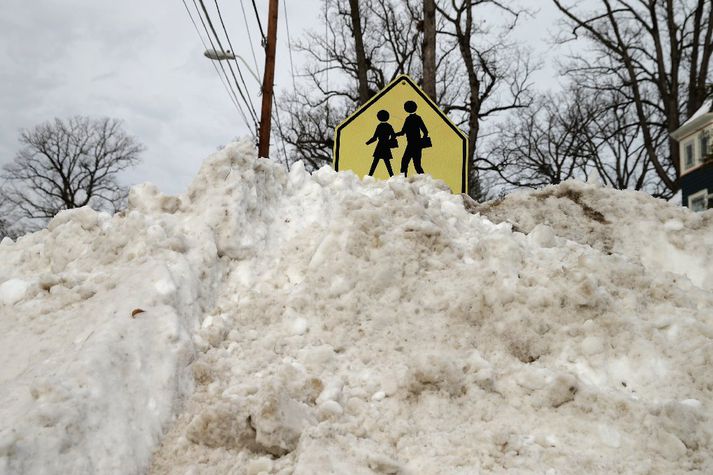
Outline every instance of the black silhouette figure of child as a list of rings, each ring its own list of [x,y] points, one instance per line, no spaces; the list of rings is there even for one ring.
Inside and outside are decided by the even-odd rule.
[[[428,131],[421,117],[414,112],[417,110],[417,104],[413,101],[408,101],[404,103],[404,110],[409,113],[405,120],[401,131],[395,134],[398,136],[406,135],[407,141],[407,145],[402,158],[400,172],[406,176],[409,164],[413,159],[415,169],[418,174],[424,173],[421,163],[423,144],[422,139],[428,136]],[[423,133],[423,137],[421,135],[421,130]]]
[[[369,177],[373,175],[380,159],[383,160],[390,177],[393,173],[390,160],[393,158],[390,148],[398,146],[395,137],[395,132],[392,126],[387,122],[390,116],[386,110],[381,110],[376,114],[381,123],[376,128],[374,135],[365,143],[368,145],[378,140],[373,155],[373,159],[369,173]]]

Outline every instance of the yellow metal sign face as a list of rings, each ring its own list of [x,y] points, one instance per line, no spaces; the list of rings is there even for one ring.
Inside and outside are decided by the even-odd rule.
[[[371,175],[379,179],[387,179],[391,175],[406,172],[407,177],[420,173],[426,173],[445,182],[454,193],[467,193],[467,138],[407,75],[401,75],[340,124],[335,131],[334,169],[338,171],[351,170],[361,177]]]

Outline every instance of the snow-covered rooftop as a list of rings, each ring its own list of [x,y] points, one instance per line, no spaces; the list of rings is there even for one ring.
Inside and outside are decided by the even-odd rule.
[[[112,216],[85,209],[61,212],[46,230],[0,244],[0,339],[4,363],[0,368],[0,473],[12,473],[461,474],[480,473],[713,473],[713,344],[713,212],[695,213],[636,192],[623,192],[572,182],[482,205],[466,202],[426,176],[375,181],[325,168],[311,175],[298,165],[288,174],[269,160],[257,160],[252,145],[240,142],[209,157],[185,195],[168,197],[149,184],[132,189],[128,211]]]
[[[713,112],[713,99],[707,99],[701,107],[681,126],[685,127],[690,124],[700,117],[708,113]]]

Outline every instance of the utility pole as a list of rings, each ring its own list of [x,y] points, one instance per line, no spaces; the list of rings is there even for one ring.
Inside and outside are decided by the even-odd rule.
[[[274,78],[276,45],[277,41],[278,0],[269,0],[268,25],[265,65],[262,89],[262,101],[258,149],[258,157],[269,158],[269,152],[271,129],[271,116]]]
[[[423,75],[423,88],[427,95],[435,102],[437,101],[436,90],[436,37],[435,12],[436,14],[435,0],[423,0],[423,32],[422,53]]]

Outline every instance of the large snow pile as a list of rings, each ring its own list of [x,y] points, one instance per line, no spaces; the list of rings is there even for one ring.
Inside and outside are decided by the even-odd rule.
[[[377,182],[323,169],[311,176],[299,165],[288,174],[244,144],[234,144],[209,158],[185,195],[169,198],[147,184],[132,190],[128,212],[112,217],[84,209],[61,213],[46,230],[0,246],[0,341],[4,355],[0,376],[0,471],[7,473],[262,473],[299,474],[444,473],[713,473],[713,370],[713,295],[710,291],[712,213],[697,215],[639,195],[568,183],[546,190],[553,199],[524,195],[478,210],[426,176]]]

